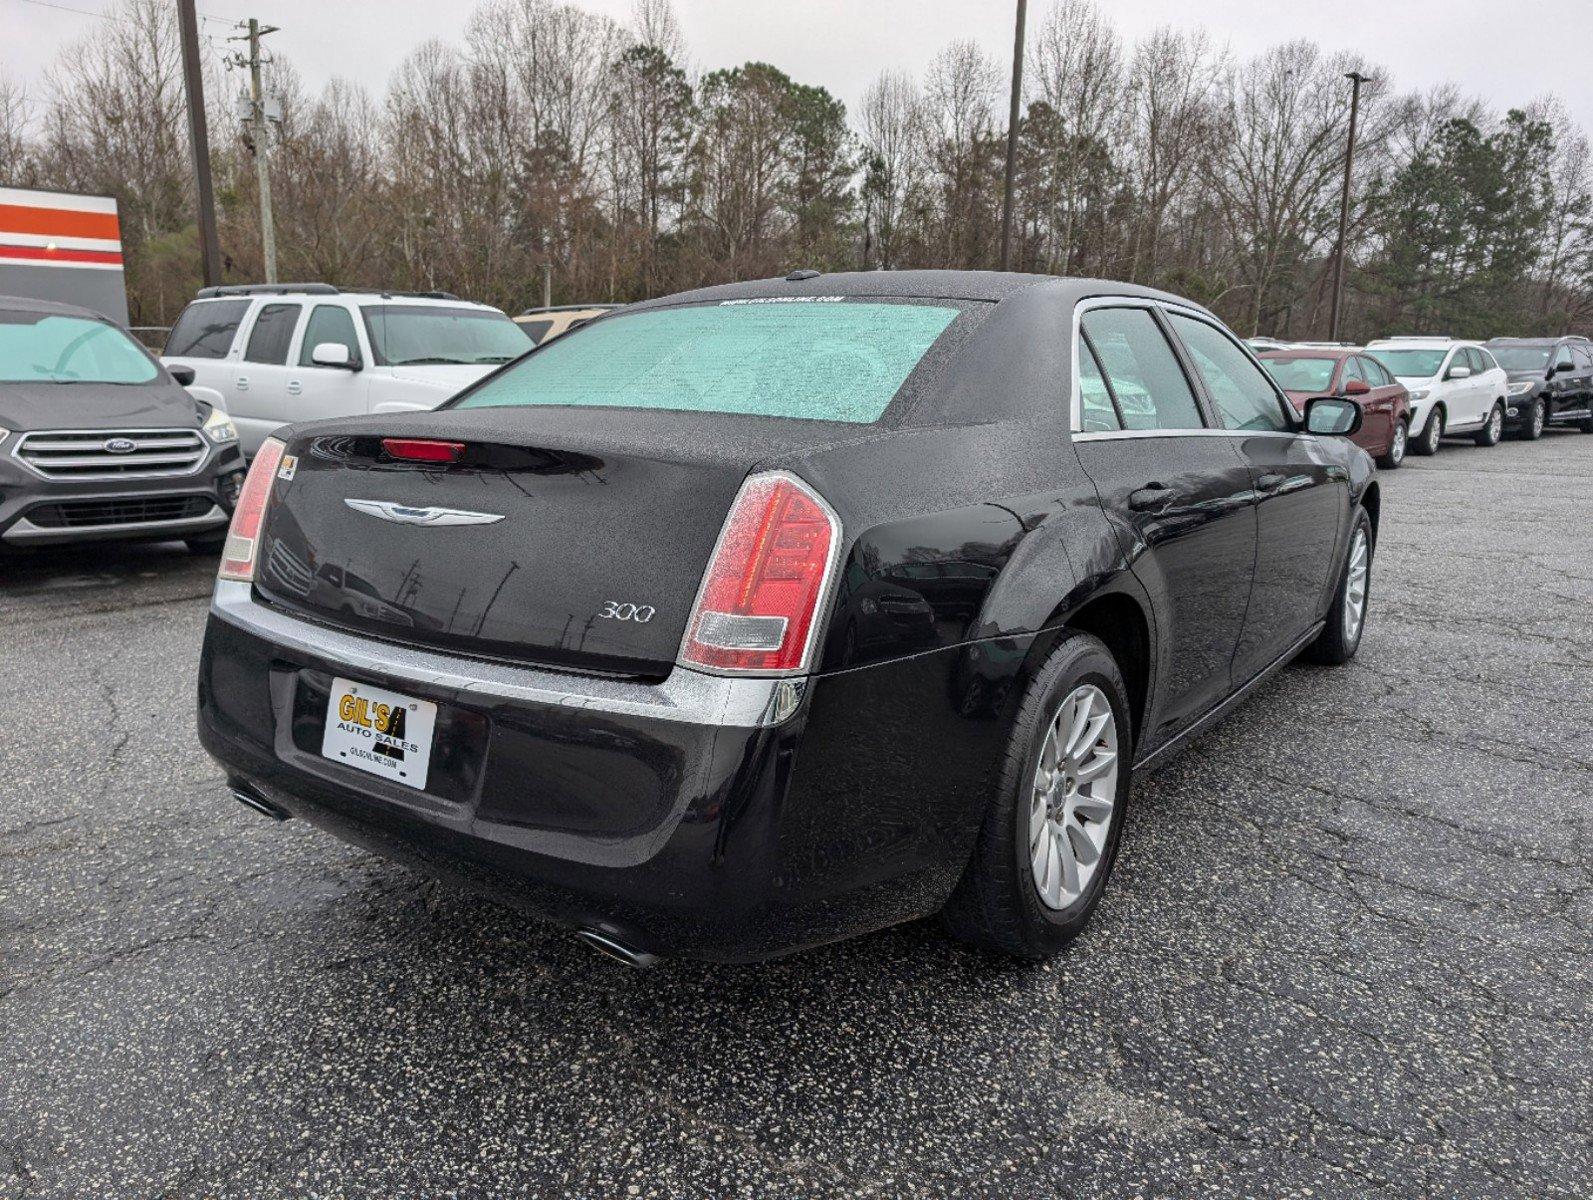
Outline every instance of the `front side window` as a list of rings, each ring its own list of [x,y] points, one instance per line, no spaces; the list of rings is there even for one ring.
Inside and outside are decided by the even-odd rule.
[[[1082,316],[1081,325],[1098,357],[1098,365],[1111,388],[1125,429],[1198,429],[1204,425],[1195,396],[1172,349],[1150,311],[1139,307],[1091,309]]]
[[[1172,312],[1170,321],[1188,348],[1225,427],[1232,429],[1285,431],[1291,428],[1275,390],[1265,375],[1235,343],[1212,324]]]
[[[244,355],[244,361],[269,365],[286,365],[289,348],[302,306],[296,304],[268,304],[261,309],[252,328]]]
[[[1352,357],[1345,360],[1343,380],[1346,385],[1352,381],[1359,381],[1371,385],[1361,368],[1359,359]]]
[[[378,304],[361,307],[376,364],[398,366],[443,365],[500,365],[527,353],[533,344],[526,331],[503,313],[490,310],[433,305]]]
[[[1468,348],[1466,352],[1467,364],[1475,375],[1479,375],[1488,369],[1482,353],[1475,348]]]
[[[1081,339],[1078,357],[1082,432],[1120,431],[1122,425],[1096,358],[1088,343]]]
[[[249,300],[217,300],[196,302],[186,308],[170,332],[163,352],[164,356],[209,359],[223,359],[230,350],[234,336],[249,306]]]
[[[1570,346],[1562,344],[1557,349],[1554,361],[1555,368],[1568,367],[1573,367],[1573,361]]]
[[[311,313],[302,341],[299,365],[304,366],[313,366],[313,352],[317,345],[331,343],[343,345],[347,350],[351,364],[360,362],[361,355],[352,317],[346,308],[338,305],[323,305],[315,306]]]
[[[129,335],[111,323],[92,318],[0,309],[0,382],[144,384],[155,381],[160,373],[155,362]]]
[[[768,300],[671,307],[617,315],[555,338],[457,401],[458,408],[555,405],[760,415],[769,417],[862,423],[877,422],[919,363],[963,310],[946,304]]]

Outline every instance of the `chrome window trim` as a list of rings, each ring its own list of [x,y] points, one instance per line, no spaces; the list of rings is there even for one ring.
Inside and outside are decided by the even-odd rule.
[[[1205,426],[1199,428],[1130,430],[1085,431],[1082,426],[1082,402],[1078,356],[1084,313],[1099,308],[1142,308],[1167,314],[1177,314],[1211,325],[1241,349],[1270,383],[1270,378],[1252,348],[1236,337],[1211,315],[1190,305],[1143,296],[1105,295],[1086,298],[1076,303],[1073,311],[1070,350],[1070,433],[1074,441],[1120,440],[1144,437],[1241,436],[1298,437],[1302,430],[1247,430]],[[1278,391],[1278,398],[1287,413],[1287,400]],[[1169,341],[1169,347],[1177,356],[1177,350]]]
[[[406,683],[422,691],[441,689],[459,692],[486,705],[501,702],[536,704],[712,727],[752,728],[778,725],[790,717],[799,705],[808,680],[788,677],[733,677],[712,675],[676,665],[667,678],[656,684],[562,672],[474,659],[361,637],[302,620],[256,601],[250,583],[222,580],[217,582],[210,611],[215,617],[274,644],[329,661],[354,673],[378,675],[402,690]]]

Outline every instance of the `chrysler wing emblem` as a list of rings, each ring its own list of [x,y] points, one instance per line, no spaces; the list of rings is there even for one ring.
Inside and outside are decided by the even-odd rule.
[[[345,499],[345,504],[353,510],[391,522],[431,527],[493,524],[504,519],[504,515],[436,507],[413,507],[391,502],[362,499]]]

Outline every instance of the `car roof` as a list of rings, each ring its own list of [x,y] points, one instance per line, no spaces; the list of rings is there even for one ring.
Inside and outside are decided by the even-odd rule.
[[[17,296],[0,294],[0,309],[8,311],[19,311],[78,317],[99,320],[108,320],[101,313],[82,307],[53,301]]]
[[[839,272],[779,277],[705,287],[669,295],[627,306],[627,311],[732,300],[814,297],[933,299],[998,302],[1043,285],[1062,285],[1063,301],[1071,302],[1101,295],[1129,296],[1156,299],[1204,312],[1204,307],[1185,298],[1136,285],[1106,280],[1008,272],[969,270],[905,270],[899,271]]]

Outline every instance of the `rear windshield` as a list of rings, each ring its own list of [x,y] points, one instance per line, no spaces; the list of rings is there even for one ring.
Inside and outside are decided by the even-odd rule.
[[[1291,358],[1278,358],[1266,357],[1260,361],[1279,386],[1288,391],[1325,391],[1330,385],[1336,363],[1336,359],[1307,357]]]
[[[241,299],[212,301],[191,304],[181,315],[169,335],[163,352],[164,356],[209,359],[225,358],[237,329],[251,302]]]
[[[1501,366],[1508,371],[1541,371],[1547,368],[1554,345],[1500,345],[1489,347],[1490,351]]]
[[[914,369],[962,310],[947,305],[805,299],[798,301],[727,301],[719,304],[660,309],[612,316],[555,340],[459,400],[456,407],[559,405],[745,414],[784,418],[859,423],[877,422]]]
[[[1394,349],[1374,348],[1372,352],[1395,376],[1403,378],[1426,379],[1437,373],[1448,352],[1448,347],[1431,349]]]
[[[498,365],[526,353],[533,344],[527,332],[503,313],[489,310],[425,305],[382,304],[361,306],[376,364],[398,366],[439,365]]]
[[[144,384],[154,381],[159,373],[155,362],[127,333],[107,322],[90,318],[9,310],[0,312],[0,382]]]

